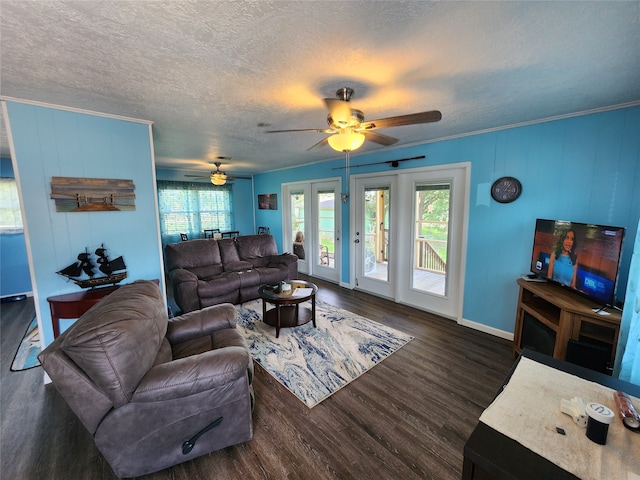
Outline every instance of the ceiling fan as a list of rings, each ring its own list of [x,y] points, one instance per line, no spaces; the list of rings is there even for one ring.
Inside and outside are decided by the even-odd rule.
[[[241,180],[251,180],[253,177],[241,176],[229,176],[224,172],[220,170],[221,162],[214,162],[215,167],[216,165],[216,170],[210,172],[210,175],[185,175],[185,177],[200,178],[209,178],[212,184],[219,186],[226,184],[226,182],[238,179]]]
[[[378,129],[433,122],[439,121],[442,117],[441,112],[436,110],[384,118],[364,122],[364,113],[360,110],[351,108],[349,103],[354,90],[346,86],[336,91],[336,98],[325,98],[324,102],[329,110],[327,121],[329,128],[321,129],[303,129],[271,130],[266,133],[303,132],[325,133],[330,135],[312,146],[307,150],[312,150],[329,144],[334,150],[345,152],[356,150],[364,143],[365,139],[386,146],[392,145],[398,141],[396,138],[372,131]]]

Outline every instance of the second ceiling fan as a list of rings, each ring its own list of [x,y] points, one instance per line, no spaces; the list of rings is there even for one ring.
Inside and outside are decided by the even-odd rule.
[[[247,180],[251,180],[253,177],[239,176],[228,176],[225,172],[220,170],[221,162],[213,162],[217,170],[210,172],[210,175],[185,175],[185,177],[202,178],[209,178],[212,184],[219,186],[226,184],[227,181],[231,181],[236,179]]]
[[[330,135],[312,146],[307,150],[312,150],[329,144],[334,150],[346,152],[355,150],[364,144],[365,139],[386,146],[394,145],[399,139],[373,131],[379,129],[425,123],[438,122],[442,117],[441,112],[436,110],[397,116],[368,121],[364,122],[364,113],[360,110],[351,108],[349,103],[354,91],[347,86],[336,91],[336,98],[325,98],[324,102],[329,110],[327,121],[329,128],[319,129],[303,129],[271,130],[266,133],[303,132],[325,133]]]

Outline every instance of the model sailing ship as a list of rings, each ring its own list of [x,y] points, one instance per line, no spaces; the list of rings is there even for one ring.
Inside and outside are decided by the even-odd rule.
[[[79,254],[75,262],[56,273],[68,278],[82,288],[92,288],[111,284],[115,285],[127,277],[126,266],[122,256],[110,260],[107,255],[107,251],[103,244],[95,252],[97,259],[98,269],[105,275],[96,276],[96,265],[93,263],[90,252],[85,247],[85,252]]]

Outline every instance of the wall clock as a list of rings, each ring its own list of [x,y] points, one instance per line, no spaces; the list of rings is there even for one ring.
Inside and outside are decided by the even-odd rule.
[[[492,184],[491,191],[491,195],[494,200],[500,203],[509,203],[515,201],[520,195],[522,191],[522,186],[519,180],[514,177],[506,176],[498,179]]]

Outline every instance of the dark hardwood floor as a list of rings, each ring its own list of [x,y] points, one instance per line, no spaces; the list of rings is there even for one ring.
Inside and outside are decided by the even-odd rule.
[[[484,408],[489,404],[512,365],[510,342],[460,326],[452,321],[360,292],[352,291],[318,280],[313,280],[321,288],[317,298],[413,335],[414,339],[387,359],[312,409],[308,408],[263,370],[256,366],[255,386],[254,437],[250,442],[222,450],[142,478],[182,480],[197,479],[461,479],[463,447]],[[1,348],[1,479],[112,479],[116,477],[95,447],[92,438],[51,385],[44,386],[42,367],[20,372],[9,371],[16,349],[34,312],[33,299],[2,304],[0,320]]]

